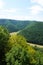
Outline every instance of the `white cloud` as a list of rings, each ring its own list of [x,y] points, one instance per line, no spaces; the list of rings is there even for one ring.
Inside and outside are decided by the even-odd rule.
[[[0,18],[10,18],[10,19],[15,19],[16,18],[16,16],[15,16],[18,10],[17,8],[11,8],[11,9],[0,9]],[[18,16],[17,17],[18,17]]]
[[[3,0],[0,0],[0,9],[2,9],[4,7],[5,3]]]
[[[16,14],[18,10],[19,9],[13,8],[9,8],[11,9],[0,9],[0,17],[6,16],[4,17],[6,18],[7,16],[8,18],[10,14],[10,17]],[[4,16],[2,16],[2,15],[3,15]]]
[[[30,11],[30,17],[34,17],[31,19],[38,20],[42,21],[43,19],[42,15],[43,15],[42,11],[43,13],[43,0],[31,0],[31,2],[32,6],[29,8],[28,8]]]
[[[19,15],[14,17],[14,18],[18,20],[31,20],[33,18],[30,16],[26,16],[20,15],[22,16]]]
[[[36,3],[41,5],[42,7],[43,5],[43,0],[31,0],[32,3]]]
[[[29,13],[25,15],[22,15],[22,11],[21,9],[17,8],[10,8],[12,9],[8,8],[10,9],[5,8],[7,9],[4,8],[6,4],[4,4],[6,3],[2,1],[2,0],[0,0],[0,18],[6,18],[19,20],[43,20],[43,18],[38,15],[42,12],[40,11],[43,11],[43,9],[40,5],[42,5],[43,5],[42,2],[43,4],[43,0],[31,0],[32,3],[39,3],[34,5],[35,6],[32,5],[29,9],[28,7]],[[39,5],[37,4],[41,4]],[[21,12],[19,12],[20,10]],[[21,13],[21,15],[19,14]],[[40,1],[41,1],[41,2],[40,3]],[[28,16],[28,14],[29,14],[29,15]]]
[[[43,21],[43,17],[39,16],[35,16],[35,17],[30,15],[26,16],[25,14],[25,16],[21,15],[17,15],[5,13],[6,14],[0,14],[0,18],[8,19],[12,19],[21,20],[32,20]]]
[[[29,12],[30,20],[38,20],[42,21],[43,19],[43,18],[41,14],[43,11],[43,7],[42,7],[39,5],[35,4],[36,5],[32,5],[30,8],[26,8],[29,9],[27,10],[31,12]]]
[[[4,9],[0,10],[3,12],[10,13],[14,13],[18,10],[16,9],[14,9],[10,8],[12,9]]]
[[[32,20],[33,17],[29,16],[17,15],[9,14],[5,15],[7,14],[2,14],[1,13],[0,18],[11,19],[22,20]]]
[[[35,5],[31,7],[30,8],[30,14],[35,15],[39,14],[42,10],[43,12],[43,8],[41,6]]]

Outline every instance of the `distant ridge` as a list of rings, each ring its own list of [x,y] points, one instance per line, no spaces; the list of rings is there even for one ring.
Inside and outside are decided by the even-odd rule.
[[[29,21],[25,20],[27,21],[17,20],[5,19],[0,19],[0,25],[5,26],[9,31],[10,32],[16,32],[23,29],[27,26],[31,24],[32,22],[33,24],[33,21]]]

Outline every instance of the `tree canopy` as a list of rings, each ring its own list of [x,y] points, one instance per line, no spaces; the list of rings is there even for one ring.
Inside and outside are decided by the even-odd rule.
[[[7,29],[1,26],[0,27],[0,65],[2,65],[3,64],[5,60],[4,61],[5,57],[5,53],[8,51],[9,47],[8,46],[9,34]]]
[[[11,65],[9,64],[14,65],[26,65],[31,64],[32,61],[33,64],[36,63],[36,61],[33,56],[35,54],[35,50],[30,46],[28,46],[26,41],[25,38],[19,35],[14,36],[14,34],[10,39],[12,48],[11,49],[6,55],[6,59],[7,65]],[[32,57],[33,57],[33,58],[32,59]]]

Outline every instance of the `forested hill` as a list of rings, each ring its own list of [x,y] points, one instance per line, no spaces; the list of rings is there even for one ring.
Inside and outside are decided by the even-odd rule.
[[[5,26],[9,31],[10,32],[16,32],[23,29],[27,26],[34,23],[32,22],[34,21],[26,21],[16,20],[4,19],[0,19],[0,25]]]
[[[32,25],[27,27],[18,33],[23,36],[27,39],[27,41],[32,43],[39,44],[43,45],[43,22],[34,22],[36,23]]]

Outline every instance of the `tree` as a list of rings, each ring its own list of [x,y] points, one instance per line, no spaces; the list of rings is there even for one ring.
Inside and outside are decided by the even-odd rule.
[[[12,38],[11,36],[9,41],[12,41],[10,42],[12,46],[12,47],[10,51],[6,54],[6,61],[7,65],[35,65],[37,61],[35,58],[35,51],[31,46],[27,45],[27,43],[24,37],[23,37],[19,35],[14,36],[13,34]]]
[[[5,54],[8,50],[8,45],[9,35],[8,30],[4,27],[0,26],[0,65],[5,65]]]
[[[14,34],[10,36],[9,41],[9,46],[11,47],[15,45],[15,44],[19,44],[25,47],[27,42],[26,41],[26,40],[23,36],[19,35],[15,34],[17,35]]]

